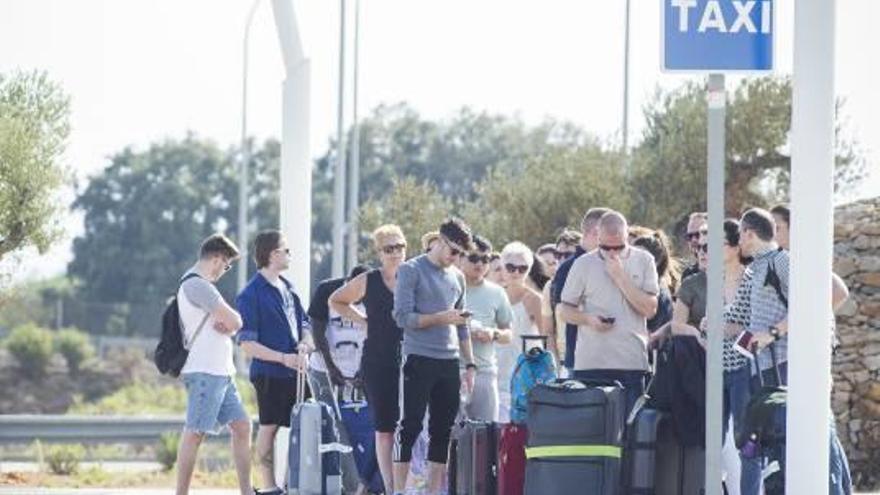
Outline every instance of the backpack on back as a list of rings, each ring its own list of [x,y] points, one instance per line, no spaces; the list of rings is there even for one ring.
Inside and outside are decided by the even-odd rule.
[[[189,352],[184,342],[184,331],[181,321],[177,295],[176,293],[170,300],[163,314],[162,321],[162,332],[153,357],[155,364],[160,373],[174,377],[178,377],[188,357]],[[210,315],[206,314],[193,336],[190,346],[195,340]],[[186,280],[200,276],[194,273],[190,273],[183,278],[178,286],[178,290]]]

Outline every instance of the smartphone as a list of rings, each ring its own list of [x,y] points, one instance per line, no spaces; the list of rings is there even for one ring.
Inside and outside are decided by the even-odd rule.
[[[599,320],[604,323],[612,325],[615,323],[616,319],[615,317],[599,317]]]
[[[473,315],[472,311],[464,310],[460,312],[460,315],[465,318],[471,318]]]
[[[734,345],[734,349],[738,352],[747,357],[752,358],[752,352],[753,334],[748,331],[743,331],[737,338]]]

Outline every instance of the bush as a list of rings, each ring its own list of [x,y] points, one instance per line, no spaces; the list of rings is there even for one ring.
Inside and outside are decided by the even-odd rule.
[[[75,328],[69,328],[58,331],[54,341],[56,351],[64,357],[71,373],[76,374],[81,368],[82,363],[87,359],[93,356],[95,351],[87,334]]]
[[[161,434],[159,441],[159,444],[156,451],[156,459],[162,466],[164,471],[170,471],[174,466],[176,461],[180,436],[178,433],[170,432]]]
[[[186,393],[184,387],[179,384],[149,384],[137,382],[126,386],[108,395],[93,403],[79,403],[72,406],[68,412],[72,414],[107,415],[183,414],[186,409]]]
[[[85,449],[80,445],[56,445],[49,448],[46,456],[46,460],[52,473],[59,475],[69,475],[77,472],[80,462],[85,454]]]
[[[23,370],[34,375],[40,376],[44,375],[53,353],[53,336],[51,332],[32,323],[28,323],[15,328],[7,338],[4,344]]]

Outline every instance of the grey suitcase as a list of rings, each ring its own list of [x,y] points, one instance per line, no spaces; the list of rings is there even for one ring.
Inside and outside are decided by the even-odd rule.
[[[656,466],[658,456],[667,455],[664,451],[658,452],[658,432],[664,428],[671,428],[671,418],[665,413],[652,409],[644,408],[636,411],[627,423],[626,442],[626,451],[624,455],[624,465],[622,478],[623,494],[628,495],[644,495],[654,493],[656,481]]]
[[[305,390],[305,371],[301,369],[297,371],[297,399],[291,413],[290,430],[290,441],[288,455],[288,477],[287,481],[288,495],[338,495],[342,494],[341,452],[350,452],[351,448],[341,444],[334,414],[330,407],[313,399],[304,400]]]
[[[655,495],[701,495],[705,493],[705,449],[701,447],[685,447],[681,445],[677,438],[671,421],[664,421],[659,426],[657,433],[657,448],[658,452],[655,468]]]
[[[564,495],[578,493],[596,495],[614,495],[619,492],[621,459],[625,418],[625,396],[620,386],[594,386],[571,380],[535,386],[529,394],[527,425],[529,432],[526,454],[525,495]]]

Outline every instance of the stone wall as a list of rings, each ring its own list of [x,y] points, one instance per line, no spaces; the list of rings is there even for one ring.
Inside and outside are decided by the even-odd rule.
[[[855,482],[862,487],[876,487],[880,481],[880,197],[838,207],[835,213],[834,271],[843,278],[850,290],[850,298],[838,313],[837,330],[841,345],[834,357],[833,364],[834,386],[832,405],[836,417],[840,437],[848,454]]]

